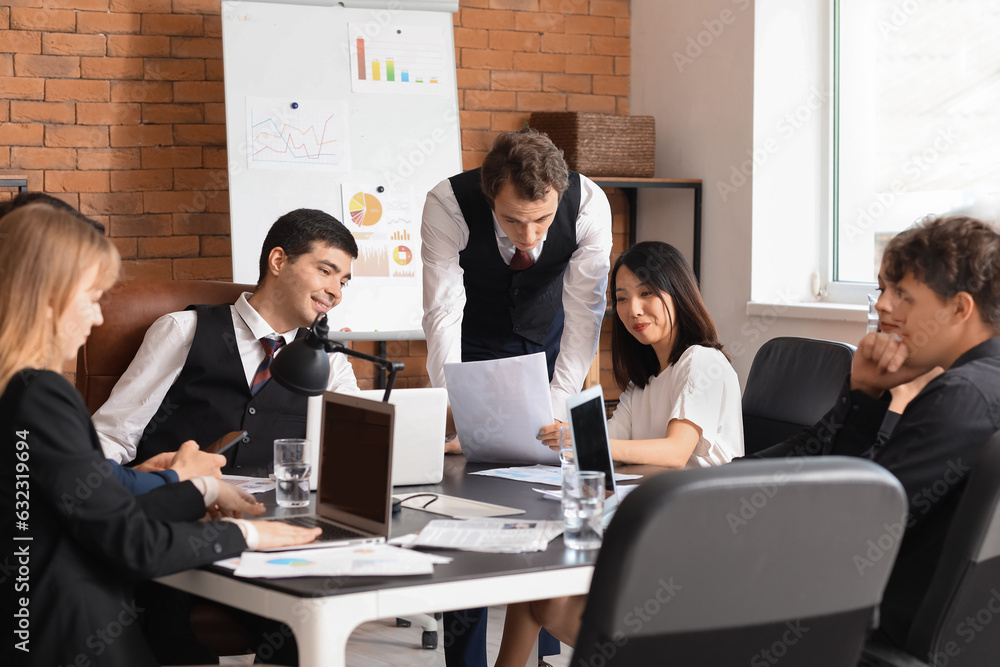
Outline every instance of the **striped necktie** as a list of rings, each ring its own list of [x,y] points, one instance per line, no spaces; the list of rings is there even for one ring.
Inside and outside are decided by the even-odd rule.
[[[519,248],[515,248],[515,252],[509,265],[511,270],[520,271],[530,268],[534,264],[534,260],[529,253]]]
[[[271,377],[270,366],[275,353],[284,343],[284,338],[272,339],[267,337],[259,339],[265,354],[264,358],[259,365],[255,373],[251,387],[251,393],[255,396],[263,387]]]

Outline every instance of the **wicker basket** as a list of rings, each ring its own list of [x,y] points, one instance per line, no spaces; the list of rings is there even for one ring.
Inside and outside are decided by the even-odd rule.
[[[536,112],[531,114],[529,123],[531,127],[547,134],[557,147],[563,150],[569,168],[589,176],[653,177],[655,170],[655,126],[653,116],[624,116],[575,112]]]

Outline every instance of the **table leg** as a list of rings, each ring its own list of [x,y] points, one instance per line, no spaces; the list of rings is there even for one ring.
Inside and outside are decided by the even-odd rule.
[[[295,635],[298,646],[300,667],[344,667],[346,663],[346,650],[349,637],[359,624],[376,619],[374,596],[337,596],[323,599],[303,599],[292,606],[288,622]]]

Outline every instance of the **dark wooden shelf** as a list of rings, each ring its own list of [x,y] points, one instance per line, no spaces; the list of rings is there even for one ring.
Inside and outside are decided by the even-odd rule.
[[[693,246],[692,268],[696,278],[700,282],[702,209],[702,179],[692,179],[641,178],[601,176],[590,179],[603,188],[617,188],[622,189],[629,203],[629,219],[628,246],[635,242],[637,231],[637,193],[639,188],[690,189],[694,191],[693,229],[694,233]]]

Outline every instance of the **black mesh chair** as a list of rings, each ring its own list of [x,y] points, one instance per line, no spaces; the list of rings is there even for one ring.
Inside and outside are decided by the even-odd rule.
[[[845,343],[807,338],[779,337],[766,342],[755,355],[747,380],[742,401],[745,454],[750,455],[781,442],[819,421],[834,404],[846,377],[850,373],[855,347]]]
[[[664,473],[644,483],[624,500],[605,536],[598,558],[571,665],[641,666],[670,664],[686,667],[769,664],[853,667],[857,662],[880,601],[898,546],[885,527],[905,524],[906,502],[901,484],[884,469],[866,460],[825,457],[814,459],[753,461],[713,468]],[[882,550],[878,556],[870,552],[873,542]]]
[[[1000,431],[989,440],[974,468],[958,506],[930,587],[918,611],[906,642],[905,651],[874,643],[867,645],[861,665],[900,667],[948,666],[953,667],[982,667],[1000,664]]]

